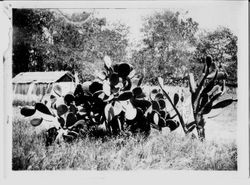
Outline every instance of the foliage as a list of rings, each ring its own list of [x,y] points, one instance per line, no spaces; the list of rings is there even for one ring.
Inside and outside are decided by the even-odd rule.
[[[117,135],[125,131],[133,133],[142,133],[148,136],[152,127],[160,131],[165,127],[169,127],[171,132],[181,125],[185,134],[190,134],[196,127],[200,140],[205,139],[205,122],[203,115],[208,113],[213,109],[223,108],[238,100],[230,99],[224,100],[216,104],[213,103],[225,92],[225,84],[226,74],[218,70],[211,56],[206,56],[206,63],[204,66],[203,73],[198,82],[195,82],[193,73],[189,73],[189,85],[191,96],[191,102],[194,116],[194,120],[190,123],[186,123],[177,107],[179,100],[184,101],[184,96],[180,96],[176,92],[172,101],[164,87],[164,82],[162,78],[158,76],[158,82],[163,94],[155,89],[152,90],[149,96],[150,101],[146,99],[146,96],[141,87],[143,79],[143,74],[138,82],[136,87],[132,87],[132,79],[135,75],[135,71],[132,66],[126,63],[114,64],[109,56],[104,56],[104,66],[105,70],[97,74],[97,79],[84,84],[78,84],[75,90],[74,94],[61,95],[61,89],[58,85],[53,88],[54,94],[50,94],[50,99],[44,100],[44,103],[36,103],[34,107],[22,107],[21,114],[28,117],[33,115],[37,112],[44,115],[31,120],[31,124],[36,127],[47,121],[52,122],[52,124],[44,123],[50,125],[47,129],[48,134],[47,145],[49,145],[55,141],[60,142],[64,140],[71,141],[78,137],[80,132],[88,135],[92,130],[99,135],[98,126],[103,125],[101,131],[105,135]],[[168,100],[176,113],[172,118],[166,110],[166,102],[165,98]],[[173,120],[174,116],[178,116],[179,121]]]
[[[179,122],[172,119],[176,116],[171,116],[166,110],[166,103],[161,93],[152,91],[150,96],[150,100],[148,100],[141,86],[143,78],[142,75],[136,85],[132,87],[132,79],[135,75],[135,71],[132,66],[126,63],[115,64],[113,65],[110,57],[104,56],[105,71],[98,73],[98,79],[86,83],[78,84],[75,90],[74,94],[61,95],[61,90],[60,86],[54,86],[53,91],[49,99],[44,99],[42,103],[37,102],[34,107],[28,107],[26,106],[21,108],[21,114],[27,117],[34,116],[30,123],[35,127],[39,127],[44,124],[48,135],[46,143],[48,145],[54,142],[71,141],[77,138],[81,132],[83,135],[95,134],[99,137],[106,135],[118,135],[126,132],[134,134],[139,133],[148,136],[152,127],[160,131],[165,127],[169,127],[172,132],[179,127]],[[174,105],[176,106],[179,100],[178,94],[174,95]],[[151,97],[154,92],[154,98]]]
[[[230,105],[232,103],[238,100],[230,98],[216,103],[214,102],[225,93],[225,81],[227,77],[225,73],[218,70],[211,56],[207,56],[205,60],[207,64],[204,64],[203,74],[200,76],[199,80],[195,81],[193,73],[189,73],[189,87],[191,95],[191,102],[193,111],[194,121],[187,123],[184,122],[183,117],[179,112],[175,105],[172,105],[176,112],[178,116],[184,132],[186,135],[192,132],[194,128],[196,128],[198,135],[201,140],[205,139],[205,121],[203,115],[210,113],[211,109],[216,109],[223,108]],[[163,79],[159,79],[159,84],[163,90]],[[165,91],[164,93],[169,99],[168,95]]]
[[[34,9],[13,9],[13,76],[21,72],[32,70],[44,70],[43,62],[43,58],[46,54],[46,48],[42,45],[47,43],[44,37],[44,29],[49,28],[53,23],[53,15],[51,12],[44,10],[42,11]]]
[[[53,90],[54,94],[51,94],[49,99],[43,100],[45,103],[36,103],[34,107],[21,107],[21,114],[27,117],[33,116],[36,112],[40,112],[40,117],[34,117],[30,123],[35,127],[40,126],[42,123],[47,125],[47,130],[48,136],[45,144],[49,145],[54,142],[71,141],[77,138],[80,133],[86,135],[95,133],[98,137],[108,135],[118,135],[127,131],[133,134],[138,133],[142,133],[146,136],[148,136],[152,127],[160,131],[165,127],[169,127],[170,131],[173,131],[181,125],[185,134],[190,134],[196,127],[200,140],[205,139],[205,122],[203,115],[208,113],[213,109],[223,108],[238,100],[230,99],[224,100],[215,104],[214,103],[225,91],[225,73],[219,72],[210,56],[206,56],[206,63],[204,66],[204,72],[197,84],[192,73],[189,74],[189,85],[191,96],[191,100],[194,117],[194,121],[187,123],[183,118],[183,116],[177,107],[179,101],[184,102],[184,96],[174,93],[173,101],[164,88],[164,82],[162,78],[158,76],[158,82],[160,86],[162,93],[156,89],[151,90],[148,101],[145,94],[140,86],[142,84],[143,76],[139,79],[137,86],[132,87],[132,78],[136,75],[132,66],[126,63],[114,64],[113,66],[110,56],[104,56],[104,65],[105,71],[98,73],[98,79],[84,84],[78,84],[75,90],[74,94],[61,95],[61,90],[60,86],[54,86]],[[166,98],[170,103],[177,115],[171,116],[166,107]],[[172,119],[176,116],[178,116],[179,121]],[[224,84],[220,87],[220,80]]]
[[[108,54],[113,57],[115,61],[120,62],[125,60],[127,43],[126,34],[126,27],[122,25],[118,25],[111,29],[107,26],[106,20],[102,18],[96,18],[91,14],[84,12],[80,14],[74,14],[70,17],[67,17],[59,12],[41,9],[14,9],[13,12],[14,40],[13,44],[13,75],[23,71],[42,71],[67,70],[73,72],[79,72],[81,81],[82,80],[94,79],[93,75],[95,70],[105,54]]]
[[[111,56],[115,63],[128,61],[129,47],[127,37],[129,28],[121,24],[112,25],[108,24],[105,18],[96,18],[94,14],[85,12],[69,15],[65,14],[59,10],[33,9],[13,9],[13,75],[25,71],[39,71],[68,70],[73,73],[78,72],[81,81],[94,80],[95,71],[102,69],[102,60],[105,55]],[[228,85],[237,83],[237,37],[227,28],[221,27],[212,32],[205,32],[197,35],[199,32],[198,23],[191,18],[178,12],[166,11],[156,13],[151,16],[145,18],[142,31],[144,35],[141,49],[132,51],[130,63],[134,64],[137,71],[144,75],[144,81],[152,84],[156,84],[156,78],[159,73],[167,84],[178,85],[183,84],[183,77],[187,77],[187,72],[193,72],[195,79],[201,74],[203,59],[209,53],[215,60],[215,64],[228,75],[226,83]]]
[[[51,69],[61,67],[59,66],[53,66],[58,63],[65,69],[73,72],[77,71],[80,75],[81,79],[85,81],[94,79],[94,73],[96,69],[100,69],[103,57],[106,54],[108,54],[118,62],[124,61],[126,56],[125,50],[127,46],[126,33],[123,34],[117,30],[119,30],[122,25],[119,25],[120,27],[116,27],[112,29],[109,29],[106,24],[106,20],[93,17],[93,15],[89,15],[88,20],[80,25],[71,24],[57,14],[57,19],[56,23],[50,31],[51,35],[53,36],[54,42],[52,46],[52,52],[49,54],[48,65]],[[80,17],[87,17],[84,12],[78,15],[74,14],[72,16],[73,18],[77,16]],[[127,29],[125,26],[121,29]],[[58,50],[53,50],[54,47]]]
[[[132,59],[137,66],[138,71],[142,72],[145,76],[145,80],[152,83],[156,82],[155,80],[158,74],[161,74],[163,79],[168,79],[174,77],[183,77],[183,73],[186,71],[188,64],[188,60],[191,56],[192,49],[194,46],[196,40],[195,38],[195,34],[198,29],[198,23],[192,20],[192,18],[182,19],[179,12],[166,11],[162,13],[156,13],[150,17],[146,18],[144,26],[142,30],[144,34],[143,48],[138,51],[134,51]]]
[[[214,31],[210,32],[206,32],[202,34],[199,35],[199,37],[192,61],[193,60],[193,66],[197,65],[197,63],[200,63],[205,62],[201,59],[205,58],[206,54],[212,56],[217,67],[227,73],[228,77],[227,81],[230,83],[237,83],[237,36],[234,35],[230,30],[230,29],[223,27],[219,27]],[[199,70],[198,68],[196,71],[194,71],[196,77]]]

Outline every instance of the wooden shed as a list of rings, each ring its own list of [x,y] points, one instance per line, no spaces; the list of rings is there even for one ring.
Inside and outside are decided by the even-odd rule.
[[[13,101],[15,102],[30,103],[35,102],[39,102],[45,94],[49,94],[52,90],[53,86],[57,84],[61,86],[62,92],[62,94],[65,94],[69,92],[73,92],[75,87],[75,78],[73,74],[67,71],[54,71],[52,72],[26,72],[20,73],[17,75],[12,79],[13,89]]]

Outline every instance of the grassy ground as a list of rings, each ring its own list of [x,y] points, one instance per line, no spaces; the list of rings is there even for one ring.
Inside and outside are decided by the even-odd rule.
[[[57,144],[45,148],[42,135],[36,135],[33,127],[31,127],[28,121],[21,116],[17,108],[14,108],[13,129],[13,135],[12,166],[13,170],[66,170],[70,169],[93,170],[127,170],[150,169],[161,169],[210,170],[237,170],[237,156],[236,133],[236,117],[235,119],[236,106],[232,105],[211,124],[208,124],[207,137],[213,138],[209,135],[214,133],[218,134],[222,137],[226,135],[225,139],[208,139],[202,143],[196,139],[184,136],[181,130],[170,133],[168,129],[164,129],[162,133],[153,130],[150,136],[145,140],[139,136],[126,138],[109,138],[105,141],[98,139],[94,139],[88,138],[80,139],[70,144],[65,143],[61,145]]]

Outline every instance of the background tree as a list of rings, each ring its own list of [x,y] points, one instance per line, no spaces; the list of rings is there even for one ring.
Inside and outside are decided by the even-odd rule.
[[[102,66],[102,59],[105,54],[107,54],[111,56],[114,61],[120,62],[124,60],[127,52],[125,52],[127,45],[126,33],[119,32],[120,27],[116,27],[112,29],[108,28],[105,18],[95,18],[92,14],[88,14],[88,20],[83,22],[79,24],[73,24],[59,14],[54,14],[57,18],[55,25],[51,28],[50,33],[53,39],[52,49],[48,61],[48,65],[52,70],[57,64],[56,68],[60,68],[63,70],[77,71],[84,80],[89,80],[94,78],[94,72]],[[85,12],[78,14],[74,14],[68,19],[73,20],[81,20],[87,17]],[[126,29],[124,26],[122,29]]]
[[[230,29],[223,27],[219,27],[214,31],[210,32],[206,32],[200,35],[198,40],[196,49],[192,60],[199,61],[197,62],[203,63],[202,57],[203,59],[207,55],[213,56],[215,64],[220,68],[220,69],[225,71],[226,72],[228,76],[227,80],[227,84],[236,84],[237,82],[237,36],[236,36],[232,33]],[[200,71],[201,71],[199,67],[197,69],[197,65],[193,65],[193,67],[195,72],[195,76],[197,76]]]
[[[44,45],[47,41],[45,40],[44,33],[44,29],[50,27],[53,22],[53,15],[51,12],[43,10],[43,11],[32,9],[13,9],[13,68],[13,77],[20,72],[28,71],[30,70],[34,70],[33,68],[35,65],[37,70],[43,70],[43,57],[45,53],[46,49]],[[34,57],[30,57],[33,55]]]
[[[155,84],[155,80],[160,74],[168,82],[170,81],[166,79],[183,77],[184,72],[187,70],[188,65],[188,61],[191,56],[196,41],[195,34],[198,29],[198,23],[192,20],[192,18],[182,18],[179,12],[164,11],[166,12],[155,13],[154,15],[150,16],[145,19],[145,23],[142,30],[144,34],[143,48],[138,51],[134,51],[132,57],[133,60],[136,64],[138,69],[137,70],[145,74],[145,80]]]
[[[85,80],[93,79],[95,70],[101,67],[102,63],[102,57],[106,54],[110,55],[113,60],[117,62],[125,61],[126,57],[127,39],[127,27],[121,24],[111,27],[109,26],[104,18],[95,18],[93,14],[84,12],[75,14],[69,16],[57,11],[40,9],[14,9],[13,16],[14,33],[13,68],[13,75],[25,71],[44,71],[67,70],[73,72],[78,72],[82,81]]]
[[[165,82],[170,83],[182,78],[187,71],[193,72],[195,77],[199,76],[204,62],[202,58],[207,55],[211,55],[215,60],[216,65],[221,66],[227,73],[229,82],[237,83],[237,38],[229,29],[221,27],[212,32],[206,32],[197,36],[198,28],[198,23],[191,18],[186,18],[178,12],[166,11],[156,13],[146,18],[142,31],[144,35],[141,45],[141,49],[132,51],[132,58],[128,59],[128,51],[129,47],[127,37],[129,28],[121,24],[112,25],[108,24],[105,18],[98,18],[92,13],[83,12],[70,15],[65,14],[59,10],[35,9],[13,9],[13,77],[20,72],[29,71],[43,71],[68,70],[72,72],[78,72],[82,81],[92,79],[96,70],[102,68],[102,57],[107,54],[113,59],[114,63],[119,62],[129,61],[135,65],[137,71],[143,73],[147,82],[154,83],[157,76],[163,77]]]

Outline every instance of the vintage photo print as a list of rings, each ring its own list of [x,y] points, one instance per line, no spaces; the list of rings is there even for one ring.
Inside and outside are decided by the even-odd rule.
[[[112,174],[120,175],[126,172],[133,174],[139,173],[162,177],[169,174],[171,179],[177,175],[190,174],[189,178],[200,172],[212,174],[216,177],[248,177],[249,165],[248,88],[247,27],[247,14],[246,1],[164,1],[160,2],[148,1],[126,2],[96,1],[95,2],[65,2],[26,2],[4,3],[3,7],[7,28],[6,34],[8,47],[4,48],[3,63],[3,78],[4,128],[4,169],[6,174],[18,176],[20,171],[27,173],[57,172],[84,173],[102,178],[111,178]]]

